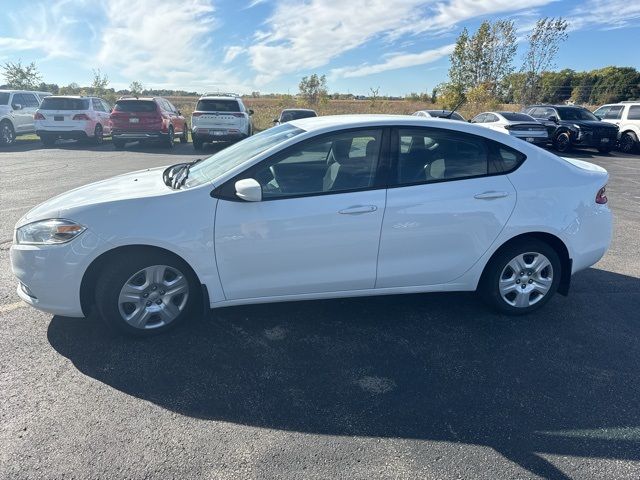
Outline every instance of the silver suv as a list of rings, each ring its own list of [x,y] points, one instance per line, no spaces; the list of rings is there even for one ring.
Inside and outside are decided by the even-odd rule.
[[[627,101],[619,103],[603,105],[594,112],[597,117],[606,122],[614,124],[619,127],[619,133],[618,142],[619,150],[625,153],[629,153],[640,150],[640,101]]]
[[[16,90],[0,90],[0,146],[7,146],[14,143],[16,136],[20,135],[31,134],[35,133],[34,120],[34,115],[43,98],[52,95],[47,92],[43,92]]]
[[[197,150],[202,149],[204,143],[211,142],[235,142],[243,139],[253,134],[253,124],[252,120],[253,110],[246,109],[240,97],[235,94],[206,94],[199,99],[191,118],[193,147]]]

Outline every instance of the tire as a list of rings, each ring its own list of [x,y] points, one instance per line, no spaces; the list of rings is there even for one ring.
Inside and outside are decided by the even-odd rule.
[[[599,152],[599,153],[604,154],[608,154],[612,151],[612,147],[610,146],[606,146],[608,147],[599,147],[597,148]]]
[[[94,130],[94,136],[91,142],[95,145],[102,145],[104,141],[104,136],[103,127],[99,124],[97,124]]]
[[[624,153],[633,153],[638,147],[638,139],[633,132],[624,132],[621,136],[619,143],[619,150]]]
[[[195,138],[192,139],[193,146],[195,150],[202,150],[203,148],[203,142],[200,140],[198,140]]]
[[[55,145],[57,139],[55,137],[48,135],[44,135],[40,137],[41,141],[45,147],[51,147]]]
[[[561,153],[565,153],[571,151],[571,142],[569,134],[566,132],[562,132],[558,134],[553,138],[553,145],[554,149]]]
[[[15,130],[10,120],[3,120],[0,124],[0,146],[8,146],[12,145],[15,141],[16,136],[15,134]]]
[[[185,123],[182,134],[179,140],[181,144],[185,144],[188,143],[188,125]]]
[[[112,141],[115,149],[118,150],[123,150],[126,144],[126,142],[122,140],[113,139]]]
[[[160,252],[150,250],[125,254],[108,263],[98,277],[95,290],[95,309],[101,319],[112,329],[130,336],[147,337],[168,331],[182,324],[197,312],[200,298],[197,281],[186,263],[176,257]]]
[[[554,295],[558,287],[562,273],[560,259],[556,251],[546,243],[535,239],[526,239],[507,246],[497,252],[485,268],[478,290],[483,300],[491,307],[499,312],[510,315],[523,315],[536,311],[545,305]]]
[[[175,143],[174,132],[173,126],[169,126],[167,137],[165,141],[165,147],[170,149],[174,147]]]

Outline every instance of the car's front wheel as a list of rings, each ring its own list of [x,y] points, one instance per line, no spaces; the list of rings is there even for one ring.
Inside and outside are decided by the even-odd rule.
[[[483,275],[479,291],[483,298],[490,306],[503,313],[513,315],[520,315],[530,313],[540,308],[551,299],[558,287],[561,274],[561,264],[559,256],[554,249],[544,242],[534,239],[530,239],[509,245],[504,248],[495,255],[487,266]]]
[[[619,149],[624,153],[631,153],[637,148],[638,144],[638,140],[633,132],[626,132],[621,135],[619,142]]]
[[[12,124],[9,120],[5,120],[0,123],[0,146],[8,146],[13,144],[15,140],[15,131]]]
[[[567,152],[571,150],[571,142],[569,134],[566,132],[562,132],[555,136],[553,140],[553,147],[559,152],[563,153]]]
[[[178,326],[194,314],[199,295],[196,280],[186,264],[177,258],[158,252],[150,251],[131,255],[125,254],[115,262],[108,263],[97,281],[95,292],[96,309],[99,315],[108,325],[121,332],[139,337],[157,334]]]

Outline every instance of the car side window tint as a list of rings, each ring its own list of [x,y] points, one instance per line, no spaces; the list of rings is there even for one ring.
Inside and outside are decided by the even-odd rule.
[[[396,161],[396,167],[390,181],[390,185],[405,185],[466,178],[487,175],[489,154],[486,141],[481,137],[451,131],[432,129],[399,129],[397,137],[400,145],[396,150],[398,154]],[[409,148],[403,150],[402,145],[409,144]]]
[[[104,112],[105,110],[100,100],[96,99],[92,99],[92,104],[94,112],[95,111],[100,111]]]
[[[488,113],[490,114],[487,114],[484,121],[488,123],[491,122],[496,122],[498,121],[498,117],[496,115],[492,114]]]
[[[489,169],[489,173],[493,174],[498,173],[508,173],[514,170],[526,159],[526,155],[516,150],[493,141],[489,141],[490,154]]]
[[[627,117],[628,120],[640,120],[640,105],[632,105],[634,106],[630,106]]]
[[[597,110],[593,112],[595,116],[597,116],[601,118],[605,118],[604,117],[611,107],[612,106],[604,106],[597,109]]]
[[[101,102],[103,105],[104,111],[106,112],[110,112],[112,109],[111,105],[105,101],[103,100],[101,100]]]
[[[622,114],[623,106],[612,106],[604,115],[602,118],[607,119],[620,119]]]
[[[23,107],[25,107],[26,106],[25,101],[22,94],[14,94],[13,97],[12,101],[12,105],[20,105]]]
[[[361,130],[353,132],[338,133],[302,143],[289,149],[286,154],[277,156],[262,163],[251,172],[251,176],[262,185],[263,199],[270,199],[366,189],[374,186],[375,176],[381,142],[381,130]]]
[[[485,121],[486,115],[487,114],[478,114],[472,121],[472,123],[482,123]]]

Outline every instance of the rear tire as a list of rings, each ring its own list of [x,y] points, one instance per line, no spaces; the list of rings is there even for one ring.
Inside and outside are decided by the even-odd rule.
[[[48,135],[44,135],[40,137],[41,141],[45,147],[51,147],[55,145],[57,139],[55,137]]]
[[[193,146],[195,150],[202,150],[203,148],[203,143],[202,141],[195,138],[192,139]]]
[[[167,137],[165,141],[165,147],[171,149],[173,148],[175,144],[174,131],[173,126],[169,126]]]
[[[103,144],[104,140],[104,138],[103,127],[99,124],[97,124],[94,130],[94,136],[92,140],[93,144],[98,146]]]
[[[99,317],[110,327],[123,334],[138,337],[147,337],[168,331],[180,325],[197,313],[200,297],[197,281],[187,264],[180,259],[164,253],[150,250],[122,255],[108,263],[97,279],[95,293],[95,306]]]
[[[624,153],[632,153],[638,149],[638,139],[633,132],[626,132],[621,135],[619,142],[619,150]]]
[[[185,123],[182,134],[179,140],[181,144],[185,144],[188,143],[188,125]]]
[[[126,142],[122,140],[112,139],[114,147],[117,150],[122,150],[125,148]]]
[[[0,146],[8,146],[12,145],[15,141],[16,136],[15,134],[15,130],[10,120],[3,120],[0,124]]]
[[[554,137],[553,142],[553,146],[558,152],[565,153],[571,151],[571,142],[569,134],[566,132],[562,132]]]
[[[502,248],[490,261],[483,273],[478,291],[485,302],[491,307],[499,312],[510,315],[523,315],[536,311],[546,304],[554,295],[558,287],[562,273],[560,259],[557,253],[551,246],[537,239],[525,239]]]

